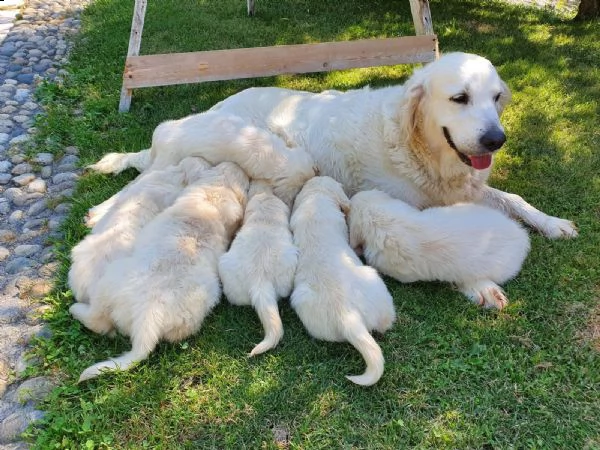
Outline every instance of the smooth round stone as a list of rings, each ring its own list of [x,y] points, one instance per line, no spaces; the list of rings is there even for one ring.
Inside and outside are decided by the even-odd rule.
[[[11,136],[7,133],[0,133],[0,144],[3,144],[9,141],[10,137]]]
[[[26,173],[21,175],[13,177],[13,181],[16,185],[21,186],[25,186],[32,182],[36,177],[34,174],[30,173]]]
[[[34,161],[45,165],[50,164],[52,163],[54,159],[54,155],[51,153],[39,153],[35,156]]]
[[[34,263],[32,260],[26,257],[17,257],[7,263],[5,269],[6,273],[11,274],[16,274],[21,272],[32,267]]]
[[[0,230],[0,242],[4,243],[8,243],[12,242],[16,239],[16,235],[12,230],[8,230],[4,229],[5,230]]]
[[[6,184],[10,182],[12,178],[12,175],[7,173],[0,173],[0,184],[2,185]]]
[[[42,249],[41,245],[25,244],[23,244],[18,246],[14,249],[14,253],[16,256],[25,257],[31,256],[37,253]]]
[[[31,217],[36,216],[42,212],[47,210],[47,208],[48,208],[46,199],[42,199],[32,204],[29,209],[27,213],[28,216]]]
[[[29,74],[23,73],[18,75],[17,76],[17,80],[22,83],[26,83],[29,84],[33,83],[34,79],[34,75],[33,74]]]
[[[25,213],[21,210],[16,210],[11,213],[11,214],[8,219],[9,223],[13,225],[16,224],[24,219]]]
[[[41,179],[37,178],[29,183],[26,188],[27,192],[34,193],[45,193],[47,190],[47,186],[45,181]]]
[[[5,247],[0,246],[0,261],[2,261],[6,259],[10,254],[10,251]]]
[[[30,173],[33,169],[31,165],[31,164],[24,162],[25,163],[20,163],[13,167],[12,171],[10,172],[14,175],[22,175],[28,173]]]

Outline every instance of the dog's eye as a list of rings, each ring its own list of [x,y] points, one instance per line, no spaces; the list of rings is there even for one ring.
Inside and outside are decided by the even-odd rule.
[[[498,93],[494,98],[494,101],[497,102],[500,100],[501,94],[502,93]]]
[[[450,98],[451,101],[456,103],[463,104],[467,104],[469,101],[469,96],[465,93],[460,93],[462,94],[458,94]]]

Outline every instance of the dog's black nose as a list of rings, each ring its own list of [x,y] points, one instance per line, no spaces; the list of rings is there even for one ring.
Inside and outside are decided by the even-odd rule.
[[[496,150],[502,147],[506,140],[506,136],[504,132],[499,128],[495,127],[486,131],[480,138],[480,143],[482,147],[491,152]]]

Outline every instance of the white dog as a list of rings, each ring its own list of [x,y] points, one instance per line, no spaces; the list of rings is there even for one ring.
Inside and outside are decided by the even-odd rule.
[[[130,254],[139,231],[151,220],[173,202],[190,179],[197,179],[202,172],[211,166],[202,158],[186,157],[179,164],[170,166],[162,170],[152,171],[142,174],[121,191],[102,204],[97,206],[95,211],[88,223],[93,225],[92,232],[73,248],[71,252],[72,263],[68,275],[68,283],[75,298],[80,302],[87,302],[89,297],[88,291],[103,273],[111,262],[119,258]]]
[[[461,202],[482,203],[523,221],[550,238],[577,236],[577,232],[572,222],[544,214],[516,195],[503,192],[485,185],[493,163],[493,154],[504,144],[505,136],[499,117],[510,98],[510,91],[487,59],[472,54],[450,53],[414,72],[405,85],[372,90],[367,88],[345,92],[329,91],[320,94],[276,88],[251,88],[234,95],[213,107],[210,111],[226,116],[233,114],[252,125],[269,131],[285,140],[291,146],[300,145],[311,154],[321,174],[331,176],[343,184],[347,193],[352,194],[362,190],[379,189],[418,208],[448,205]],[[166,160],[172,162],[189,154],[189,148],[184,146],[172,156],[172,146],[157,146],[153,144],[152,153],[108,155],[95,167],[104,172],[116,172],[126,167],[148,168],[152,163]],[[184,119],[195,125],[180,129],[179,122],[165,123],[164,127],[174,127],[169,133],[161,125],[159,134],[183,133],[198,149],[214,143],[213,152],[222,157],[229,157],[230,148],[214,139],[214,134],[198,116]],[[252,146],[244,148],[249,152],[254,151]]]
[[[357,193],[352,199],[349,217],[350,245],[356,249],[362,248],[367,263],[387,275],[404,282],[437,280],[455,283],[461,291],[474,302],[487,307],[503,308],[507,303],[507,297],[498,285],[514,277],[519,271],[530,247],[528,235],[522,227],[499,212],[483,206],[472,204],[458,204],[450,206],[429,208],[421,211],[380,191],[373,190]]]
[[[298,257],[297,248],[293,245],[292,236],[289,226],[290,210],[284,202],[274,195],[269,185],[262,181],[257,180],[250,183],[249,198],[244,217],[244,222],[241,229],[236,236],[229,251],[219,259],[219,272],[225,295],[233,305],[252,305],[257,312],[265,331],[265,338],[251,351],[250,356],[257,355],[275,347],[283,336],[283,326],[279,314],[277,302],[279,297],[289,297],[292,288]]]
[[[291,304],[310,334],[316,338],[334,342],[348,341],[360,352],[367,364],[366,372],[359,376],[347,376],[351,381],[360,385],[371,385],[377,382],[383,373],[384,359],[381,349],[370,334],[371,329],[382,333],[390,328],[395,319],[393,300],[383,281],[374,269],[363,265],[348,243],[348,231],[344,214],[340,209],[347,211],[351,205],[339,183],[329,177],[317,177],[308,181],[296,199],[291,219],[292,232],[300,253],[291,300]]]
[[[267,179],[274,187],[274,193],[289,205],[306,180],[315,175],[314,163],[310,155],[300,147],[288,148],[285,141],[271,132],[257,127],[235,115],[211,112],[210,111],[186,117],[182,119],[163,122],[154,130],[151,148],[138,153],[126,154],[129,158],[123,159],[124,154],[108,154],[99,162],[87,168],[98,171],[117,173],[130,166],[140,169],[150,168],[155,170],[177,162],[187,156],[201,156],[213,164],[229,161],[237,163],[252,179]]]
[[[219,257],[225,252],[242,219],[248,186],[248,177],[235,163],[223,163],[214,168],[204,171],[200,179],[186,188],[173,204],[143,228],[136,240],[132,255],[114,262],[90,292],[90,304],[76,303],[70,307],[71,314],[88,328],[98,333],[108,333],[115,329],[131,337],[132,350],[119,357],[98,363],[88,368],[81,374],[80,381],[96,377],[104,370],[126,370],[149,355],[162,338],[172,343],[185,338],[197,331],[205,317],[219,301],[221,290],[217,269]]]

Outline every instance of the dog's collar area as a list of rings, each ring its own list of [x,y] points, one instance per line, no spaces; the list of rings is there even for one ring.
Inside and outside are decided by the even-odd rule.
[[[472,163],[469,157],[468,157],[459,151],[456,146],[452,139],[448,130],[446,127],[442,127],[445,138],[449,146],[456,152],[460,159],[463,163],[469,166],[472,166]]]

